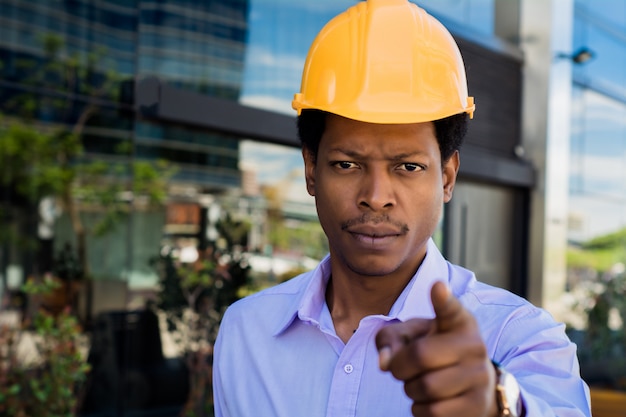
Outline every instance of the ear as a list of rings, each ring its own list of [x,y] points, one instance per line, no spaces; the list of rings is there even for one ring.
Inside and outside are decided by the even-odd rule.
[[[443,192],[444,204],[451,200],[460,164],[460,159],[459,152],[455,151],[453,155],[444,163],[443,170]]]
[[[315,156],[307,149],[303,149],[302,152],[305,168],[305,178],[307,191],[310,196],[315,196],[315,170],[316,164],[314,160]]]

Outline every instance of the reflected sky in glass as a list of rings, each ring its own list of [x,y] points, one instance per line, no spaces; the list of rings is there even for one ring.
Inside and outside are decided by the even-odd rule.
[[[244,68],[244,83],[241,91],[240,102],[250,106],[295,116],[295,112],[291,107],[291,101],[295,93],[299,91],[301,74],[308,49],[319,31],[332,17],[354,4],[355,0],[317,0],[313,1],[265,0],[251,0],[249,16],[249,36]],[[241,168],[254,171],[260,184],[280,185],[288,188],[286,195],[289,200],[314,204],[314,200],[306,191],[304,179],[304,170],[300,149],[262,143],[254,141],[242,141],[241,146]]]
[[[579,230],[570,230],[570,238],[574,240],[584,240],[615,231],[626,226],[626,105],[589,90],[577,88],[574,95],[574,117],[572,132],[570,167],[570,213],[583,227]]]
[[[570,216],[578,226],[569,231],[569,239],[582,241],[626,227],[626,2],[619,0],[576,0],[574,35],[572,50],[587,46],[596,53],[594,59],[582,65],[574,65],[573,72],[576,83],[573,93],[573,104],[570,158],[569,200]]]
[[[356,3],[354,0],[319,0],[311,1],[263,0],[259,1],[251,0],[249,16],[249,39],[245,58],[244,81],[240,101],[245,104],[287,114],[294,114],[290,104],[294,94],[299,91],[301,74],[307,52],[316,35],[326,23],[337,14]]]

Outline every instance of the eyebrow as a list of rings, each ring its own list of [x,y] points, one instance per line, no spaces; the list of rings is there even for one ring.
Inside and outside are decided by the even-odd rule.
[[[417,150],[415,151],[396,154],[385,158],[395,161],[405,160],[414,157],[422,155],[426,156],[428,153],[421,151]],[[358,151],[353,149],[335,148],[331,148],[328,152],[338,152],[343,154],[351,158],[357,159],[363,157],[363,154]]]

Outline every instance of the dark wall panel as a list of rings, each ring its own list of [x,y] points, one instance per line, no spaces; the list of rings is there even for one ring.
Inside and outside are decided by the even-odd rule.
[[[522,62],[515,58],[498,53],[461,39],[457,39],[466,67],[469,89],[469,94],[475,97],[476,111],[468,132],[467,143],[493,154],[507,158],[513,158],[515,148],[520,142],[521,132]]]

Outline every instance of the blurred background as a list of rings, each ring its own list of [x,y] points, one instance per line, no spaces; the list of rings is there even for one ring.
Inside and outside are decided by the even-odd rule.
[[[0,415],[163,416],[212,416],[211,379],[212,347],[223,311],[234,300],[312,269],[328,249],[317,220],[313,199],[306,192],[291,100],[298,88],[304,59],[314,36],[331,17],[354,4],[355,0],[0,0]],[[435,239],[448,260],[472,269],[480,280],[509,289],[552,312],[578,344],[583,376],[595,388],[626,393],[626,2],[619,0],[416,0],[450,29],[461,48],[477,109],[461,154],[461,169],[453,200],[447,205]]]

